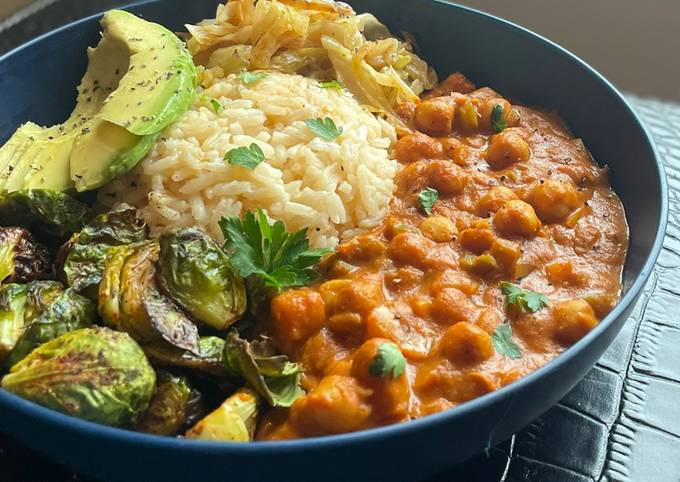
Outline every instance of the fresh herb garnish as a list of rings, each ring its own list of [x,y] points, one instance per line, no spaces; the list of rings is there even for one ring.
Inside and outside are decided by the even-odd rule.
[[[369,374],[376,377],[383,377],[390,376],[395,379],[402,375],[405,369],[405,359],[400,350],[394,343],[383,342],[379,347],[376,354],[368,368]]]
[[[522,352],[519,346],[512,340],[512,331],[509,323],[503,323],[497,327],[492,335],[492,343],[496,352],[509,358],[514,359],[522,358]]]
[[[418,196],[420,206],[425,213],[425,214],[429,215],[432,213],[432,209],[434,205],[438,199],[439,195],[438,191],[433,188],[429,187],[420,192]]]
[[[499,133],[507,127],[507,125],[503,117],[504,109],[501,104],[497,104],[492,108],[491,115],[491,124],[493,129],[495,133]]]
[[[335,140],[343,131],[343,127],[337,127],[333,120],[328,117],[323,119],[319,118],[306,120],[305,122],[309,129],[324,140],[331,141]]]
[[[321,82],[320,85],[321,88],[328,89],[334,88],[338,89],[342,89],[342,85],[336,80],[330,80],[332,81]]]
[[[509,282],[502,282],[500,286],[501,287],[501,291],[506,297],[506,306],[514,306],[524,313],[533,313],[538,311],[548,305],[548,299],[542,294],[522,289],[521,287]]]
[[[251,170],[258,166],[262,161],[263,163],[265,157],[263,152],[257,144],[252,143],[247,147],[241,147],[232,149],[226,153],[224,159],[227,160],[229,164],[241,166]]]
[[[224,108],[221,103],[214,99],[212,99],[211,98],[210,103],[214,111],[219,114],[220,113],[224,110]]]
[[[254,277],[265,286],[279,291],[288,287],[307,285],[319,276],[314,267],[325,254],[332,251],[326,248],[310,249],[306,228],[291,234],[286,232],[283,222],[279,220],[271,226],[264,212],[258,208],[257,216],[249,210],[242,220],[237,217],[221,218],[219,225],[226,240],[225,248],[231,256],[230,260],[233,267],[243,278]]]
[[[248,85],[259,81],[267,77],[267,74],[263,72],[251,72],[245,71],[238,74],[237,78],[245,84]]]

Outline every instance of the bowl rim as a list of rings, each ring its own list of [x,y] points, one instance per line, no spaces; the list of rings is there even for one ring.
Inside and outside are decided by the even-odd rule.
[[[544,365],[509,385],[452,408],[403,423],[388,425],[349,433],[276,441],[256,441],[248,443],[203,441],[148,434],[94,423],[52,410],[31,402],[0,388],[0,406],[5,405],[20,413],[38,418],[61,430],[86,432],[95,437],[116,439],[122,443],[146,445],[150,444],[162,449],[178,449],[205,454],[230,452],[234,454],[263,455],[270,453],[288,453],[310,448],[327,449],[350,444],[380,441],[391,437],[406,436],[413,432],[428,428],[447,420],[466,417],[470,413],[481,410],[502,398],[510,399],[525,386],[536,382],[546,374],[557,370],[579,355],[581,349],[599,337],[633,302],[647,282],[662,248],[668,217],[668,187],[663,161],[649,130],[628,101],[611,82],[581,58],[547,38],[515,23],[479,10],[445,0],[426,0],[449,8],[463,10],[469,15],[484,17],[535,41],[541,42],[564,57],[606,88],[631,116],[654,157],[660,189],[660,204],[659,221],[652,246],[640,271],[626,293],[598,325],[575,344]],[[49,37],[62,31],[101,18],[105,10],[53,29],[11,50],[0,57],[0,64],[10,57],[16,55]],[[144,0],[126,4],[115,9],[126,10],[164,1],[160,0]]]

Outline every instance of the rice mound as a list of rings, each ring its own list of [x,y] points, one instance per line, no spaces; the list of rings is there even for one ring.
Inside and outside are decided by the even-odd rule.
[[[394,128],[384,120],[369,113],[346,91],[335,88],[322,88],[317,81],[301,76],[269,72],[265,78],[247,85],[235,75],[215,80],[197,99],[189,110],[164,132],[155,146],[132,172],[103,189],[99,199],[108,206],[124,202],[136,206],[149,225],[154,236],[176,227],[197,226],[219,241],[223,239],[217,223],[221,217],[241,215],[247,210],[263,209],[270,218],[282,220],[289,231],[307,227],[310,240],[314,247],[334,247],[339,241],[375,226],[385,214],[393,192],[393,180],[399,166],[388,151],[396,138]],[[223,159],[228,150],[256,143],[264,153],[266,159],[253,170],[230,164]],[[344,131],[332,142],[314,135],[304,120],[329,117]],[[211,107],[210,99],[218,100],[222,109]]]

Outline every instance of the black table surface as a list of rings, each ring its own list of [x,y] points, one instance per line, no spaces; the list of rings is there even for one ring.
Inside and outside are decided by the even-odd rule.
[[[598,363],[564,399],[510,440],[426,482],[495,482],[546,481],[553,482],[624,481],[680,481],[680,412],[677,407],[680,400],[680,198],[680,105],[628,95],[629,99],[653,134],[665,162],[670,189],[670,216],[664,247],[650,280],[630,318],[613,344]],[[75,19],[130,2],[118,0],[40,0],[0,24],[0,54],[38,35]],[[0,435],[0,480],[16,482],[56,481],[88,481],[92,480],[52,461],[7,437]]]

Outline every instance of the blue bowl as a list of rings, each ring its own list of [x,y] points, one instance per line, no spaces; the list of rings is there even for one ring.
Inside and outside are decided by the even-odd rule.
[[[298,481],[313,473],[313,480],[334,481],[421,480],[507,438],[551,407],[576,384],[603,353],[627,319],[659,253],[667,219],[667,188],[661,160],[647,131],[620,93],[596,71],[567,51],[536,34],[492,16],[437,0],[356,0],[356,10],[373,12],[396,32],[404,30],[414,33],[425,57],[442,75],[461,70],[478,85],[489,85],[509,97],[560,112],[575,134],[582,138],[599,164],[610,166],[614,187],[624,203],[631,231],[629,252],[623,273],[624,298],[592,332],[547,365],[511,385],[450,410],[407,423],[345,435],[291,441],[244,444],[199,442],[153,436],[93,424],[51,411],[0,390],[0,429],[52,458],[104,480],[243,480]],[[86,66],[85,47],[98,43],[98,15],[51,32],[0,58],[0,142],[4,142],[22,121],[32,120],[45,125],[63,121],[75,102],[75,88]],[[131,6],[130,10],[179,32],[184,24],[213,16],[216,0],[157,0]]]

